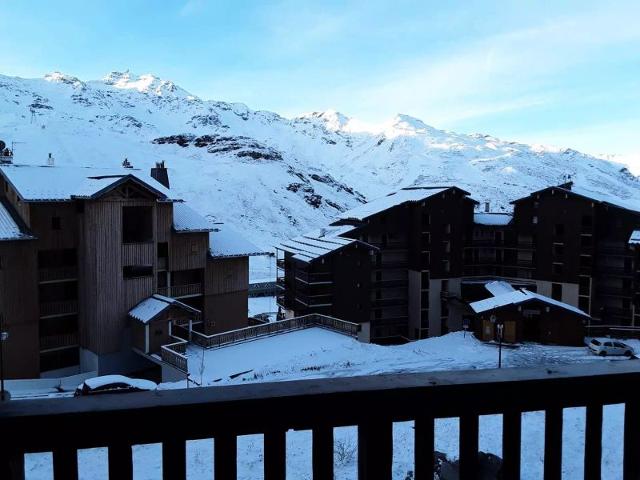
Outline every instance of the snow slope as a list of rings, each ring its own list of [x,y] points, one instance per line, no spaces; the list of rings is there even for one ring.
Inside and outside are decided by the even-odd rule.
[[[414,184],[455,184],[470,191],[478,201],[490,200],[496,210],[508,209],[508,202],[533,190],[564,181],[568,174],[582,188],[610,194],[640,208],[639,181],[621,165],[569,150],[507,142],[487,135],[463,135],[436,129],[411,116],[399,115],[380,127],[364,127],[362,123],[334,111],[316,112],[288,119],[271,112],[250,110],[246,105],[198,99],[170,81],[150,75],[138,76],[128,72],[112,72],[99,81],[85,81],[57,72],[36,80],[0,76],[0,139],[15,143],[16,162],[40,164],[51,151],[59,164],[117,166],[126,156],[137,168],[147,169],[157,160],[167,160],[173,188],[199,210],[245,233],[258,247],[269,248],[280,240],[319,227],[349,208],[403,186]]]

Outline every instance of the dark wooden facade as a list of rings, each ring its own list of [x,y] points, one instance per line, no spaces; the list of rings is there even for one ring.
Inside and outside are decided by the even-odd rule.
[[[222,261],[211,257],[209,250],[209,233],[205,231],[174,231],[173,203],[135,179],[122,182],[94,197],[61,201],[24,201],[3,171],[0,175],[0,199],[9,205],[35,239],[0,242],[0,313],[4,318],[11,339],[5,343],[5,370],[9,378],[32,378],[41,375],[63,375],[88,371],[125,373],[131,359],[132,325],[127,312],[141,301],[155,293],[174,297],[202,311],[202,323],[193,328],[202,329],[211,324],[211,333],[247,325],[248,256]],[[127,229],[135,230],[131,239]],[[219,270],[224,279],[217,281]]]
[[[361,221],[341,220],[333,225],[350,225],[354,228],[341,236],[355,238],[380,249],[370,260],[371,275],[367,282],[361,269],[351,268],[349,257],[340,250],[310,264],[293,261],[288,254],[279,262],[285,273],[280,281],[283,289],[280,305],[295,315],[312,312],[325,313],[359,323],[370,322],[372,340],[384,341],[386,337],[417,339],[457,330],[475,317],[466,304],[490,296],[483,286],[489,280],[500,279],[579,308],[591,316],[594,323],[617,325],[636,325],[640,318],[640,250],[629,247],[628,240],[633,230],[640,228],[640,213],[574,191],[571,184],[547,188],[515,201],[512,219],[507,222],[474,223],[474,203],[465,191],[453,187],[418,202],[407,202],[376,213]],[[295,278],[309,274],[324,275],[335,283],[340,276],[344,287],[334,290],[324,287],[331,300],[331,307],[323,306],[308,307],[299,301],[304,295],[304,283]],[[361,300],[364,289],[369,300]],[[363,309],[353,311],[358,304]]]

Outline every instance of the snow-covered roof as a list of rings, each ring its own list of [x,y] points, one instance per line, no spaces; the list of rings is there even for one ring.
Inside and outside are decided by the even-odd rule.
[[[316,230],[281,243],[276,248],[293,254],[293,258],[307,263],[318,258],[352,244],[357,243],[364,245],[368,248],[374,249],[375,247],[355,239],[340,236],[354,228],[351,226],[340,226],[338,227],[329,227]]]
[[[175,299],[158,294],[154,294],[141,302],[129,311],[129,316],[143,323],[148,323],[158,316],[161,313],[168,308],[174,305],[194,313],[199,313],[197,310]]]
[[[500,295],[501,294],[513,292],[515,289],[508,283],[504,281],[493,281],[485,284],[485,288],[494,296]]]
[[[631,235],[628,242],[630,244],[640,244],[640,230],[634,230]]]
[[[512,214],[506,213],[494,213],[485,212],[481,213],[474,213],[474,223],[479,225],[494,226],[501,226],[508,225],[511,221],[513,217]]]
[[[237,257],[254,256],[269,255],[270,253],[265,251],[246,239],[239,233],[232,228],[224,224],[218,223],[213,225],[213,229],[209,235],[209,250],[210,256],[214,258],[229,257]]]
[[[405,188],[387,195],[373,200],[341,214],[337,219],[344,220],[353,220],[362,221],[371,216],[389,209],[406,203],[419,202],[454,187],[435,187],[420,186]]]
[[[525,289],[519,289],[508,292],[499,294],[490,298],[470,303],[470,307],[477,313],[480,313],[509,305],[515,305],[534,300],[540,301],[544,303],[568,310],[574,313],[588,317],[589,315],[576,307],[530,291]]]
[[[533,192],[529,195],[513,201],[510,203],[516,203],[545,191],[553,189],[565,193],[579,196],[595,202],[620,208],[638,213],[640,213],[640,204],[637,200],[621,198],[609,192],[605,192],[592,190],[582,187],[578,187],[572,184],[564,184],[562,185],[549,187]]]
[[[120,168],[116,169],[110,169],[90,167],[54,166],[20,165],[14,164],[0,166],[0,172],[15,189],[22,200],[26,202],[58,202],[74,200],[95,198],[129,180],[139,183],[164,200],[175,201],[180,199],[173,197],[171,192],[147,173],[140,170]]]
[[[7,202],[0,198],[0,241],[27,240],[35,238],[28,233],[24,227],[21,228],[17,214],[12,213],[12,208]]]
[[[183,202],[177,202],[173,204],[173,227],[175,231],[179,233],[184,232],[211,232],[213,228],[212,224],[207,219]]]

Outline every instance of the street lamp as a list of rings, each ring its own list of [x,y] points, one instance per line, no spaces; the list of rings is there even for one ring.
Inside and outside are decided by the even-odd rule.
[[[3,357],[4,343],[9,337],[9,333],[5,331],[0,331],[0,401],[5,402],[4,373],[4,364]],[[0,330],[2,330],[2,320],[0,317]]]
[[[492,323],[496,326],[497,330],[499,345],[499,349],[498,368],[501,368],[502,358],[502,352],[501,354],[502,346],[502,342],[504,330],[504,323],[497,319],[496,315],[492,314],[490,318],[491,323]]]

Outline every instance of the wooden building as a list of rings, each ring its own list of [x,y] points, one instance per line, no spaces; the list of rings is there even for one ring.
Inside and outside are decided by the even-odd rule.
[[[482,211],[476,211],[477,203],[464,191],[455,187],[411,187],[373,201],[342,214],[327,233],[337,239],[356,239],[379,250],[370,252],[368,270],[346,268],[344,274],[336,275],[345,255],[329,252],[321,257],[322,266],[312,266],[334,281],[340,277],[342,288],[323,309],[338,317],[362,323],[370,322],[372,340],[379,341],[426,338],[459,329],[475,317],[469,303],[488,298],[484,284],[497,279],[577,308],[589,315],[589,324],[638,325],[640,320],[640,241],[629,243],[633,230],[640,230],[640,212],[619,200],[597,192],[586,191],[568,183],[539,190],[513,202],[513,212],[491,213],[487,204]],[[302,270],[293,243],[285,242],[279,247],[285,254],[279,259],[281,295],[280,307],[289,315],[318,310],[318,305],[305,305],[300,292],[304,277],[294,273]],[[338,298],[357,298],[358,311],[336,304]],[[292,242],[305,243],[304,237]]]
[[[0,312],[10,336],[5,343],[5,371],[10,378],[60,376],[82,372],[123,373],[146,367],[147,361],[132,351],[132,322],[128,312],[155,293],[175,299],[201,313],[193,327],[207,333],[247,326],[248,255],[256,253],[257,248],[229,248],[248,243],[231,234],[221,239],[226,226],[211,224],[169,190],[167,171],[161,163],[148,174],[131,168],[111,169],[6,164],[0,167]],[[224,243],[231,255],[222,259],[218,243]]]

